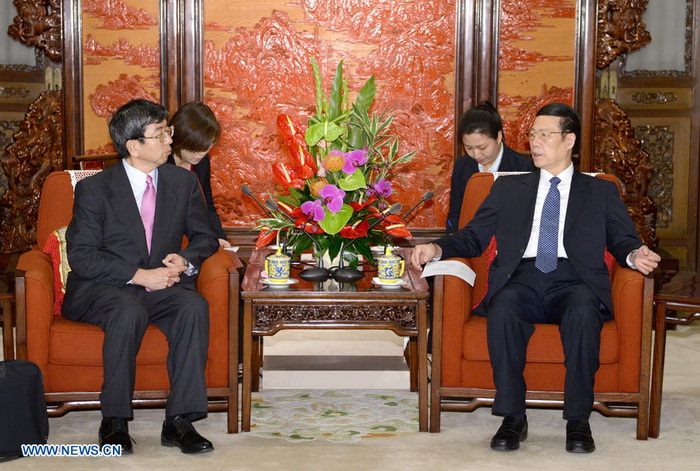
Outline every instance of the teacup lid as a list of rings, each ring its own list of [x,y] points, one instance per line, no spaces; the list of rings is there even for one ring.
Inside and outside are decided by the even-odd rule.
[[[392,249],[390,246],[386,246],[385,253],[379,257],[378,258],[379,260],[383,260],[388,261],[401,259],[402,257],[392,253]]]
[[[281,247],[278,247],[278,248],[275,254],[268,255],[266,258],[272,260],[284,260],[292,258],[288,255],[283,253]]]

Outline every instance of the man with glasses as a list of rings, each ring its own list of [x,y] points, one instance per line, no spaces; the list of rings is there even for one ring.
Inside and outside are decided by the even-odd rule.
[[[166,446],[177,446],[185,453],[200,453],[213,450],[212,444],[196,432],[191,422],[207,415],[207,400],[204,372],[207,359],[209,328],[208,303],[196,290],[195,279],[201,263],[217,249],[218,242],[209,225],[207,210],[195,175],[181,168],[163,164],[170,153],[173,129],[166,126],[167,112],[163,106],[141,99],[129,102],[117,110],[109,124],[110,135],[122,162],[79,182],[76,186],[72,220],[66,232],[68,259],[71,269],[68,279],[62,313],[66,318],[99,326],[105,333],[103,348],[104,381],[100,398],[103,419],[99,431],[99,444],[121,445],[123,454],[133,452],[127,422],[133,418],[132,396],[134,392],[136,357],[148,324],[155,324],[166,336],[169,346],[167,363],[171,386],[160,442]],[[188,246],[181,249],[183,236],[187,236]]]
[[[574,169],[571,159],[580,142],[580,118],[570,106],[553,102],[540,109],[528,134],[533,161],[538,170],[529,174],[499,177],[472,220],[461,231],[428,244],[416,246],[411,261],[417,267],[435,258],[472,257],[481,255],[495,234],[498,250],[490,268],[487,294],[473,314],[488,317],[487,338],[496,392],[492,413],[504,416],[501,426],[491,441],[491,448],[500,451],[516,450],[528,434],[525,406],[526,383],[523,376],[528,342],[536,323],[558,324],[565,353],[566,378],[563,416],[567,420],[565,449],[570,452],[591,453],[595,446],[588,421],[593,405],[594,376],[599,366],[600,333],[604,321],[612,318],[611,286],[604,260],[605,248],[622,264],[648,275],[657,265],[660,257],[641,242],[614,183],[582,174]]]

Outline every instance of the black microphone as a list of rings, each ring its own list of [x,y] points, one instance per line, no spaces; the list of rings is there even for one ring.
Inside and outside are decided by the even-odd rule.
[[[248,196],[252,197],[257,204],[265,213],[268,217],[273,217],[271,213],[264,207],[254,195],[252,191],[248,185],[243,185],[241,188],[244,194],[248,195]]]
[[[423,194],[423,195],[419,201],[401,218],[405,221],[408,216],[420,205],[426,201],[430,200],[434,196],[434,192],[432,191],[428,191]]]

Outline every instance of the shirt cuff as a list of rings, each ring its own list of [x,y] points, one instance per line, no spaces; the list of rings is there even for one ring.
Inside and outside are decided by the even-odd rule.
[[[198,274],[198,270],[195,266],[185,259],[186,264],[187,262],[188,267],[184,274],[188,276],[193,276]]]

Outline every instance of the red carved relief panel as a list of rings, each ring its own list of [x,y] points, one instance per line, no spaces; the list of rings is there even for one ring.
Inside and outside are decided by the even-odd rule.
[[[498,108],[503,118],[505,139],[508,145],[519,151],[529,150],[525,131],[530,128],[535,112],[542,106],[550,102],[559,101],[573,105],[574,87],[574,69],[576,26],[576,0],[500,0],[501,7],[499,47]]]
[[[277,192],[271,173],[271,164],[284,156],[275,128],[276,114],[287,113],[305,122],[315,107],[315,92],[310,57],[317,58],[327,89],[338,61],[344,60],[351,95],[373,74],[378,82],[373,111],[393,110],[394,118],[390,132],[400,138],[399,153],[417,150],[417,159],[400,169],[400,178],[395,178],[396,199],[407,208],[417,202],[426,190],[433,190],[437,197],[413,217],[408,226],[414,228],[442,228],[445,221],[453,156],[454,96],[453,78],[455,1],[411,2],[344,0],[323,3],[313,0],[247,2],[243,1],[211,0],[204,3],[204,74],[205,100],[213,109],[223,126],[222,140],[212,152],[212,183],[216,204],[225,226],[251,227],[262,214],[252,201],[241,193],[241,184],[249,184],[255,193],[264,199],[267,191]]]
[[[114,0],[107,2],[100,0],[82,0],[83,22],[82,26],[83,84],[84,149],[86,154],[96,154],[114,152],[108,132],[107,120],[119,106],[135,98],[144,98],[160,102],[159,0]]]

